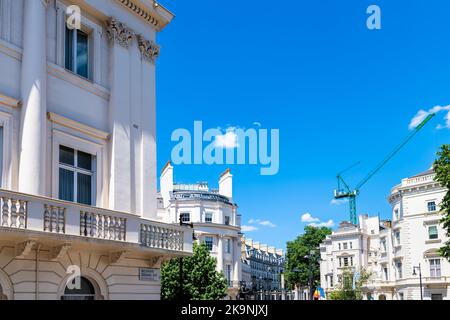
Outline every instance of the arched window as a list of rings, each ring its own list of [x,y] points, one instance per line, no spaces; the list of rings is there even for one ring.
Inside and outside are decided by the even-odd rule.
[[[94,286],[89,280],[81,276],[80,281],[80,288],[70,289],[67,286],[65,289],[64,294],[61,298],[61,300],[95,300],[96,294]]]
[[[378,300],[386,300],[386,296],[382,294],[381,296],[380,294]]]

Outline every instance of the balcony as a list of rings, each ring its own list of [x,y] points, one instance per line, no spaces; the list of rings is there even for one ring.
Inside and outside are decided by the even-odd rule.
[[[104,247],[110,250],[117,250],[154,255],[156,254],[168,256],[186,256],[192,253],[193,238],[191,229],[162,223],[144,218],[131,214],[42,197],[28,195],[0,189],[0,239],[19,241],[24,239],[35,239],[42,242],[55,243],[87,243],[91,246]]]
[[[427,277],[423,278],[425,286],[429,288],[445,288],[449,286],[450,284],[450,277],[442,276],[438,277]]]

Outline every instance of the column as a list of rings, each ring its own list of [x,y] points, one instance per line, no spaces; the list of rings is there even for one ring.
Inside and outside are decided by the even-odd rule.
[[[21,78],[21,97],[22,101],[20,135],[19,188],[20,192],[28,193],[38,195],[45,195],[45,175],[46,135],[46,96],[47,92],[46,23],[46,11],[48,0],[24,0],[23,52]]]
[[[131,169],[130,160],[131,156],[130,149],[130,77],[129,69],[130,65],[130,55],[128,50],[133,38],[133,33],[128,27],[112,18],[107,23],[106,33],[110,41],[111,49],[111,92],[109,110],[109,119],[111,135],[110,150],[110,174],[109,197],[109,207],[115,210],[131,212]]]
[[[142,73],[141,76],[142,94],[140,116],[141,114],[141,134],[140,138],[141,144],[141,160],[140,164],[142,173],[140,186],[141,190],[141,202],[140,206],[142,211],[142,215],[147,218],[155,218],[157,213],[157,201],[156,197],[157,193],[156,140],[156,92],[155,65],[156,59],[159,55],[159,47],[152,41],[144,39],[141,35],[137,35],[138,47],[141,53],[142,65],[141,69]]]
[[[239,286],[239,280],[240,282],[242,278],[241,274],[242,272],[241,261],[241,241],[238,239],[233,239],[233,259],[234,263],[233,282],[233,286]]]
[[[218,245],[217,264],[217,269],[219,272],[223,272],[225,276],[226,271],[224,270],[223,263],[223,235],[219,235],[218,238]]]

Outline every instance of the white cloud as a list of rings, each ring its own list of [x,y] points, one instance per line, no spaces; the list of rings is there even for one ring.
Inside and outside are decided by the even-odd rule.
[[[254,219],[250,219],[248,222],[248,224],[257,224],[262,226],[269,227],[273,228],[277,226],[276,225],[270,221],[268,220]]]
[[[441,106],[437,105],[439,106],[435,106],[427,111],[422,109],[417,112],[415,116],[411,119],[409,126],[409,130],[415,129],[426,117],[432,113],[438,113],[442,111],[443,111],[447,112],[445,118],[446,122],[445,127],[448,128],[450,129],[450,105],[445,106]],[[436,129],[440,129],[444,128],[443,126],[439,124]]]
[[[304,213],[301,217],[301,222],[308,223],[313,223],[321,221],[319,220],[321,219],[315,218],[309,213]]]
[[[232,149],[237,148],[239,147],[238,138],[238,137],[235,131],[238,128],[234,127],[229,127],[224,134],[218,135],[215,136],[215,146],[219,148]]]
[[[332,220],[331,219],[326,222],[321,222],[319,218],[314,217],[309,213],[304,213],[301,217],[301,222],[306,223],[309,225],[307,226],[320,227],[328,227],[330,228],[334,226],[334,221]]]
[[[276,227],[276,225],[271,222],[267,220],[263,221],[260,221],[259,224],[263,226],[271,227],[272,228]]]
[[[258,127],[261,127],[262,126],[260,122],[255,122],[252,124]]]
[[[348,201],[348,199],[332,199],[330,203],[332,205],[340,205],[344,203],[347,203]]]
[[[318,227],[326,227],[330,228],[334,226],[334,221],[330,219],[326,222],[314,223],[309,224],[309,226]]]
[[[252,226],[242,225],[241,227],[241,231],[244,232],[250,232],[258,230],[258,228],[254,226]]]

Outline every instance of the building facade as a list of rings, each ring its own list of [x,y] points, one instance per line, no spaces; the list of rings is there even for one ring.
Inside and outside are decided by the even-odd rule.
[[[186,184],[174,183],[173,167],[169,161],[162,172],[160,182],[159,215],[164,222],[177,224],[180,220],[184,223],[193,223],[196,240],[206,243],[213,257],[217,258],[217,270],[223,273],[228,283],[228,298],[236,299],[238,294],[242,277],[241,272],[241,248],[240,231],[241,217],[238,213],[236,204],[233,200],[233,177],[229,169],[220,176],[218,190],[210,190],[208,183]]]
[[[243,236],[242,241],[242,278],[244,290],[249,299],[264,300],[286,300],[286,293],[284,289],[284,270],[285,260],[283,250],[279,249],[255,242],[251,239],[245,239]]]
[[[160,51],[155,36],[174,16],[161,5],[149,0],[0,0],[0,286],[0,297],[10,299],[160,299],[159,269],[162,262],[173,257],[190,255],[192,251],[192,230],[163,223],[157,216],[155,63]],[[77,22],[79,16],[79,29],[67,21]]]
[[[392,221],[380,221],[378,217],[360,216],[360,221],[358,226],[343,222],[337,230],[321,244],[321,285],[328,291],[332,291],[335,286],[341,279],[342,270],[348,267],[358,271],[363,267],[373,274],[365,289],[365,299],[418,300],[422,298],[426,300],[433,300],[450,299],[450,263],[438,254],[438,250],[448,239],[440,223],[441,215],[439,211],[439,206],[447,190],[434,180],[434,173],[431,169],[418,175],[402,180],[400,184],[393,188],[389,197],[389,201],[392,207]]]

